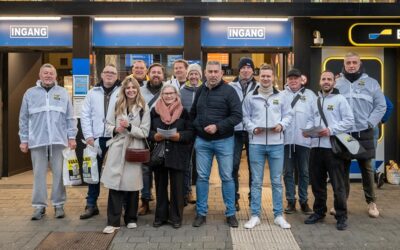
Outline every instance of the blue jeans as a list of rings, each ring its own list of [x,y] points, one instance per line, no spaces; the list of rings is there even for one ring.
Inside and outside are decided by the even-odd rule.
[[[275,217],[282,215],[283,211],[282,201],[283,193],[283,189],[281,177],[282,177],[283,164],[284,158],[283,159],[284,148],[284,144],[276,145],[266,145],[250,144],[250,157],[252,177],[251,188],[251,210],[252,216],[260,216],[261,204],[261,197],[264,173],[266,158],[268,161],[270,172],[270,179],[272,187],[273,212]]]
[[[88,191],[86,199],[87,201],[87,206],[92,207],[97,206],[97,200],[99,196],[100,192],[100,182],[96,184],[88,184]],[[100,176],[102,168],[104,158],[108,150],[108,146],[107,148],[106,143],[110,138],[106,137],[100,137],[99,140],[99,145],[102,151],[102,155],[101,156],[97,155],[97,160],[99,175]]]
[[[196,159],[198,176],[196,186],[196,191],[197,199],[196,203],[197,211],[197,215],[206,216],[208,212],[208,203],[209,179],[214,155],[215,155],[218,163],[219,174],[222,182],[222,194],[226,209],[225,215],[230,216],[235,215],[236,210],[234,205],[235,199],[235,187],[232,175],[233,169],[233,159],[234,139],[233,136],[225,139],[208,141],[201,138],[197,137],[195,141]]]
[[[284,163],[284,167],[283,171],[285,187],[286,191],[286,199],[288,202],[295,203],[296,199],[296,194],[294,176],[294,172],[297,168],[298,176],[298,188],[299,202],[302,204],[307,202],[307,190],[309,183],[309,160],[310,148],[302,146],[296,145],[284,145],[284,156],[285,154]]]

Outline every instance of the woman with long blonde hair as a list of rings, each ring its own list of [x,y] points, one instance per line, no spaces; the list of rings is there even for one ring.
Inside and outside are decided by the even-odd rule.
[[[141,93],[139,84],[135,78],[128,77],[122,82],[114,113],[112,111],[107,118],[107,130],[113,134],[113,138],[107,142],[109,147],[108,154],[101,180],[105,187],[109,189],[108,205],[107,210],[107,227],[102,231],[105,233],[111,233],[120,228],[120,219],[122,212],[122,208],[124,197],[126,202],[124,221],[127,228],[136,228],[139,193],[143,186],[141,163],[127,162],[125,159],[125,153],[127,148],[144,149],[146,144],[144,140],[148,135],[150,127],[150,111]]]

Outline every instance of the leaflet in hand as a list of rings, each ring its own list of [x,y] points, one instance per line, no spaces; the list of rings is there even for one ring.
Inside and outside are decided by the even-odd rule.
[[[161,134],[164,138],[169,138],[177,133],[177,129],[175,128],[166,130],[158,128],[157,129],[157,133]]]
[[[306,135],[313,138],[319,137],[319,133],[325,129],[321,126],[316,126],[318,127],[312,127],[308,129],[301,129],[305,135]]]

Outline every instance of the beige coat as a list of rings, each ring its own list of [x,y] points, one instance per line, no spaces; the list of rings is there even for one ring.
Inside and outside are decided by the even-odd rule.
[[[140,149],[147,147],[145,142],[143,139],[148,136],[151,121],[150,118],[150,111],[147,104],[142,119],[140,119],[140,108],[135,106],[132,110],[131,114],[127,117],[126,113],[115,118],[114,112],[111,112],[107,118],[107,123],[106,130],[112,134],[120,118],[128,118],[132,128],[130,132],[126,130],[122,133],[116,135],[106,143],[109,147],[105,166],[101,177],[101,181],[106,188],[122,191],[137,191],[142,189],[143,185],[141,163],[125,162],[125,152],[127,147]]]

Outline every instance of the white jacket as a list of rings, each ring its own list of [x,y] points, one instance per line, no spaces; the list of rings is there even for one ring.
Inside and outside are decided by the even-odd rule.
[[[238,95],[240,100],[242,103],[243,105],[244,97],[248,94],[254,90],[258,84],[254,78],[252,80],[247,88],[246,94],[244,95],[243,96],[242,86],[239,81],[239,77],[236,77],[233,81],[229,83],[235,90]],[[236,131],[241,131],[245,130],[244,125],[244,121],[242,121],[242,122],[236,125],[234,129]]]
[[[155,96],[147,87],[148,84],[150,84],[149,81],[143,83],[145,84],[141,87],[140,88],[141,93],[143,96],[146,102],[146,104],[150,104],[149,103],[153,98]],[[155,106],[156,100],[155,100],[149,108],[151,109],[152,108]],[[162,83],[163,86],[166,83]],[[159,95],[158,99],[160,97]]]
[[[104,105],[104,89],[100,86],[96,86],[91,89],[86,96],[82,107],[81,116],[81,124],[83,135],[85,139],[91,138],[108,137],[112,137],[112,135],[106,131],[106,118],[109,113],[114,111],[116,102],[120,89],[119,85],[113,88],[109,103],[106,116],[105,114]]]
[[[29,148],[35,148],[43,146],[58,145],[68,146],[68,139],[75,139],[78,130],[77,129],[76,120],[73,115],[73,109],[71,100],[66,89],[57,85],[58,83],[47,92],[41,85],[41,81],[38,80],[35,87],[29,88],[24,94],[21,107],[19,119],[19,134],[21,143],[28,143]]]
[[[165,84],[170,84],[176,87],[176,88],[179,92],[185,85],[184,83],[182,86],[176,78],[172,78],[172,79],[166,81]]]
[[[284,144],[284,138],[281,131],[279,134],[270,129],[275,127],[279,124],[282,125],[284,131],[290,124],[293,116],[289,101],[288,103],[284,98],[284,95],[274,88],[272,94],[267,99],[258,93],[259,86],[257,86],[254,91],[249,93],[244,100],[243,107],[243,117],[245,128],[249,134],[249,143],[252,144],[273,145]],[[258,135],[254,135],[254,129],[258,127],[261,128],[265,128],[267,129]]]
[[[340,133],[349,132],[354,124],[354,118],[352,110],[345,97],[339,93],[338,89],[333,89],[333,91],[328,95],[324,97],[320,91],[319,96],[323,112],[327,121],[329,130],[331,135],[335,135]],[[326,128],[325,124],[319,112],[318,107],[317,100],[313,105],[313,115],[309,117],[307,124],[307,128],[319,126]],[[312,147],[331,148],[331,145],[329,137],[321,137],[317,138],[312,138]]]
[[[300,93],[300,99],[298,100],[293,108],[294,116],[291,123],[287,129],[285,130],[284,137],[285,138],[284,143],[285,145],[292,144],[298,145],[306,147],[311,147],[311,138],[305,138],[302,134],[302,129],[306,127],[309,116],[312,115],[312,106],[316,101],[316,96],[313,91],[306,88],[302,94],[303,87],[296,92],[291,91],[289,87],[285,87],[287,88],[281,92],[284,94],[286,101],[290,104],[295,97]]]
[[[342,95],[346,98],[350,105],[354,114],[355,122],[352,129],[352,132],[356,132],[368,129],[368,127],[375,127],[380,122],[386,111],[386,101],[378,82],[364,73],[359,79],[352,83],[346,79],[343,75],[337,79],[335,88],[337,88]]]

